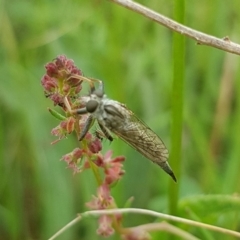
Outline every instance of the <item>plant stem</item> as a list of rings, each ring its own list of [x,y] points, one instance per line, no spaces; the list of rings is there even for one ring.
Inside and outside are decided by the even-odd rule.
[[[221,233],[226,234],[240,238],[240,232],[238,232],[231,230],[199,222],[182,218],[166,214],[156,212],[151,210],[132,208],[126,208],[122,209],[112,209],[96,210],[88,211],[78,215],[77,217],[66,225],[55,234],[51,237],[50,236],[49,240],[57,239],[56,238],[69,228],[74,225],[82,219],[82,218],[92,216],[97,217],[103,215],[122,214],[127,213],[142,214],[164,219],[186,224],[189,225],[203,228],[207,229]]]
[[[127,0],[108,0],[110,1],[118,4],[129,9],[142,15],[172,30],[195,40],[200,45],[205,45],[210,46],[235,54],[240,55],[240,45],[235,43],[231,41],[230,40],[228,36],[226,36],[222,38],[217,38],[213,36],[209,35],[193,29],[183,25],[152,10],[144,6],[133,1]]]
[[[185,67],[185,44],[184,37],[174,32],[173,37],[173,74],[172,97],[172,121],[171,138],[171,142],[170,163],[178,179],[179,179],[181,170],[181,151],[182,135],[183,113],[183,100]],[[169,190],[169,209],[171,214],[177,215],[177,206],[179,191],[179,184],[175,184],[170,181]],[[184,15],[185,9],[184,4],[184,0],[180,0],[175,2],[174,13],[175,18],[180,22],[184,22]]]

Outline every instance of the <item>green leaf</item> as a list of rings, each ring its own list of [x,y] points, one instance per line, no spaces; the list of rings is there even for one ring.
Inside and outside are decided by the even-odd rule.
[[[67,118],[58,112],[52,109],[48,108],[48,109],[51,114],[52,115],[59,120],[66,120]]]
[[[214,195],[199,195],[185,198],[181,200],[180,199],[179,206],[180,211],[185,212],[190,210],[192,211],[200,217],[209,216],[213,214],[224,213],[232,211],[235,212],[239,212],[240,208],[240,198],[239,196],[231,195],[224,195],[218,194]]]

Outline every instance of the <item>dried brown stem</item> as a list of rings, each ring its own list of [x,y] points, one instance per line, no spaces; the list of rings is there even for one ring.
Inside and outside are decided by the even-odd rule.
[[[197,44],[210,46],[235,54],[240,55],[240,45],[236,43],[230,41],[229,37],[225,37],[221,39],[195,30],[185,26],[152,10],[142,5],[130,0],[110,0],[110,1],[118,4],[129,9],[142,15],[168,28],[174,31],[193,39],[197,42]]]

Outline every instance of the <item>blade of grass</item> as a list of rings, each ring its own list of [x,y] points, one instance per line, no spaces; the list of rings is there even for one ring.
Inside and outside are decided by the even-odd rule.
[[[184,66],[185,46],[185,41],[184,37],[178,34],[174,33],[173,36],[173,68],[172,103],[172,121],[171,138],[171,142],[170,163],[179,181],[181,165],[181,143],[183,116],[183,97],[184,79],[185,71]],[[177,215],[177,206],[179,191],[179,184],[176,185],[172,182],[170,182],[168,195],[169,199],[169,209],[171,214]],[[185,7],[184,0],[180,0],[175,2],[174,10],[174,14],[175,18],[178,22],[183,23],[184,21],[184,17]]]

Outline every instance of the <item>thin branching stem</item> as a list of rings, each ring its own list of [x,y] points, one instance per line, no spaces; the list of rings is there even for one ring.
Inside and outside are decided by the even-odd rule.
[[[235,54],[240,55],[240,45],[231,41],[230,40],[226,35],[222,38],[218,38],[201,32],[188,27],[181,24],[152,10],[142,5],[130,0],[110,0],[110,1],[118,4],[129,9],[142,15],[174,31],[193,39],[200,45],[205,45],[210,46]]]
[[[159,231],[164,231],[180,237],[185,240],[201,240],[188,232],[177,227],[172,225],[169,223],[165,221],[161,221],[163,222],[150,223],[141,225],[135,227],[127,228],[127,230],[135,230],[135,231],[139,230],[148,232]]]
[[[78,215],[78,217],[77,217],[66,225],[50,238],[49,239],[49,240],[53,240],[54,239],[69,228],[85,217],[93,216],[97,217],[103,215],[122,214],[126,213],[141,214],[147,215],[163,219],[181,223],[189,225],[207,229],[213,231],[215,231],[221,233],[226,234],[240,238],[240,232],[238,232],[231,230],[211,225],[191,220],[166,214],[161,213],[150,210],[134,208],[124,208],[122,209],[111,209],[97,210],[87,211],[83,213]]]

